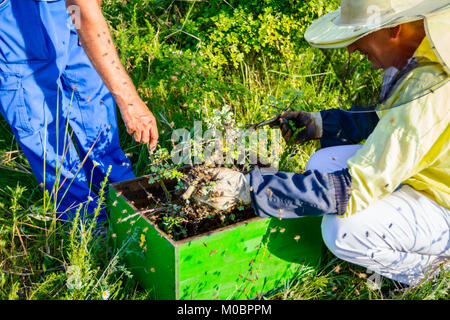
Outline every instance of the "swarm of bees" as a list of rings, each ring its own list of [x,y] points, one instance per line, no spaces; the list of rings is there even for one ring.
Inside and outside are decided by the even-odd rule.
[[[202,166],[194,166],[185,172],[184,176],[181,180],[184,186],[183,188],[171,191],[172,195],[169,205],[166,200],[159,199],[153,194],[150,200],[158,206],[162,206],[168,209],[149,216],[147,217],[156,224],[162,227],[169,237],[175,240],[179,240],[205,232],[209,231],[248,219],[255,216],[253,210],[247,210],[241,203],[235,206],[226,210],[220,211],[212,208],[205,204],[194,200],[193,198],[208,195],[209,197],[220,196],[211,191],[215,178],[214,174],[210,167]],[[175,225],[170,228],[164,228],[162,223],[165,216],[170,217],[176,221]],[[245,171],[245,168],[233,168],[234,170]]]

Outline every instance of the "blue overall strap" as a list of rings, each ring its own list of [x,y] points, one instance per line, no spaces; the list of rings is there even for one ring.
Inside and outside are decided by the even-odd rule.
[[[258,169],[254,169],[249,173],[250,179],[250,192],[253,206],[258,216],[263,217],[292,218],[296,218],[304,216],[321,216],[327,214],[343,215],[345,213],[348,201],[350,197],[351,178],[347,168],[333,173],[322,173],[316,170],[311,171],[307,171],[303,174],[280,172],[280,171],[275,174],[264,174]]]
[[[343,145],[358,144],[363,140],[368,138],[375,128],[379,120],[378,116],[375,112],[361,113],[353,113],[338,109],[330,109],[321,111],[323,133],[320,142],[322,148]],[[364,108],[355,106],[350,109],[350,111],[357,111],[368,110]]]

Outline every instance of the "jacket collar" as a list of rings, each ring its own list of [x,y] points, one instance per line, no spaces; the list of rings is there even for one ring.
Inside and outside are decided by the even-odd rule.
[[[432,62],[436,62],[441,63],[433,50],[429,40],[426,36],[417,49],[413,56],[413,58],[425,58],[431,61]]]
[[[450,9],[445,9],[445,10],[432,14],[429,16],[425,17],[424,23],[427,36],[431,48],[439,62],[450,76],[450,41],[448,41],[448,36],[450,29]],[[419,52],[422,54],[428,54],[425,52]]]

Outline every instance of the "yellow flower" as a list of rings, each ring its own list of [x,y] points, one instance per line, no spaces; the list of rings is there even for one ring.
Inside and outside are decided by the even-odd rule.
[[[140,237],[140,247],[142,247],[145,243],[146,239],[145,234],[141,234]]]

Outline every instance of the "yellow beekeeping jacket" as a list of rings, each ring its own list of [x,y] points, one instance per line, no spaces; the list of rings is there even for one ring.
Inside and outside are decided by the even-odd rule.
[[[435,15],[425,18],[427,36],[414,54],[420,65],[421,61],[436,62],[424,64],[410,72],[385,102],[379,108],[380,122],[360,150],[347,162],[352,181],[352,190],[346,213],[347,216],[365,209],[374,201],[393,193],[400,184],[409,186],[431,198],[440,205],[450,209],[450,96],[450,9]]]

